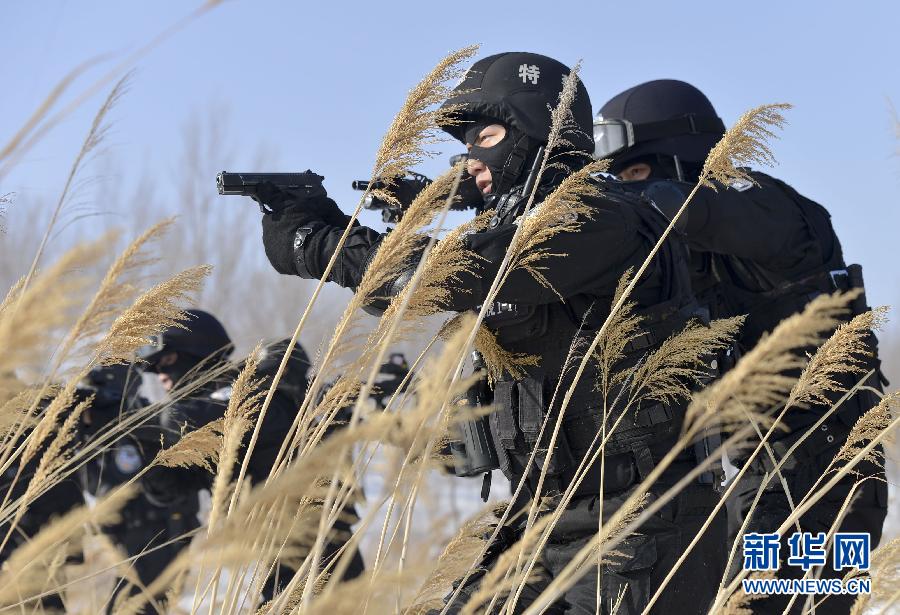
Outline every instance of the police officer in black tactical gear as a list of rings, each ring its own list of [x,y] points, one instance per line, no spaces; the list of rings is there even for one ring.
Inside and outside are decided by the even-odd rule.
[[[537,440],[542,421],[558,416],[559,405],[549,406],[557,382],[566,391],[575,370],[562,370],[573,339],[590,340],[609,312],[617,282],[629,267],[639,267],[668,222],[660,212],[608,183],[602,196],[585,200],[595,214],[576,232],[561,232],[545,242],[548,253],[568,255],[544,259],[542,271],[559,296],[522,270],[511,272],[485,322],[507,351],[540,355],[542,360],[519,379],[505,373],[496,383],[489,429],[501,470],[514,484],[523,478],[527,497],[536,496],[538,474],[547,453],[538,453],[535,467],[524,468],[530,453],[548,445]],[[528,199],[523,188],[552,127],[549,108],[556,105],[568,68],[554,59],[531,53],[502,53],[475,62],[447,103],[461,105],[460,124],[443,128],[469,148],[468,174],[496,215],[489,229],[466,236],[466,247],[476,254],[476,272],[455,283],[444,309],[459,312],[475,309],[484,301]],[[603,567],[600,611],[606,613],[618,594],[626,590],[622,613],[639,613],[696,530],[718,498],[711,485],[693,484],[615,550],[622,555]],[[349,220],[321,188],[295,192],[280,214],[263,217],[263,239],[269,261],[279,273],[320,278]],[[640,403],[605,448],[604,516],[612,515],[676,440],[683,417],[683,404]],[[632,294],[647,331],[629,347],[624,365],[633,365],[694,316],[698,308],[691,295],[686,250],[676,239],[667,241]],[[564,418],[541,496],[556,496],[572,483],[578,463],[590,453],[601,426],[604,403],[596,393],[597,367],[592,363],[578,384]],[[593,464],[540,559],[546,577],[530,582],[518,606],[518,613],[598,530],[600,462]],[[705,557],[692,558],[663,595],[659,612],[700,613],[710,602],[725,564]],[[538,204],[573,170],[584,166],[593,150],[590,100],[580,82],[571,111],[579,129],[564,135],[567,145],[552,153],[568,169],[549,168],[537,188]],[[345,287],[356,288],[384,235],[355,224],[328,279]],[[597,570],[589,571],[549,612],[595,613],[597,608]],[[693,453],[687,450],[653,490],[664,489],[696,464]],[[396,295],[410,278],[411,268],[387,286],[386,295]],[[725,539],[724,519],[706,533],[704,539],[720,543]],[[516,523],[504,529],[513,540],[523,529]],[[477,576],[464,595],[478,584]],[[465,597],[450,608],[459,609]]]
[[[164,409],[160,418],[160,425],[177,433],[185,429],[195,429],[223,416],[231,395],[231,384],[241,367],[227,362],[234,346],[223,325],[210,313],[200,310],[187,310],[187,318],[182,327],[174,326],[163,332],[142,354],[147,364],[147,371],[155,372],[164,388],[169,391],[207,372],[218,374],[186,397],[179,399]],[[248,465],[248,477],[252,484],[264,481],[272,470],[278,452],[306,393],[309,359],[301,346],[296,344],[265,416],[258,440]],[[183,502],[193,527],[197,527],[196,517],[197,491],[211,488],[212,476],[202,468],[188,469],[154,468],[150,475],[156,498],[175,498]],[[266,347],[257,367],[256,376],[270,379],[275,375],[287,346],[286,339]],[[281,564],[265,582],[262,598],[268,600],[293,577],[293,570]],[[343,578],[352,578],[364,572],[361,557],[357,551]],[[335,524],[335,536],[350,534],[350,524],[342,520]],[[338,539],[326,549],[325,558],[329,557],[341,547]],[[346,512],[350,519],[356,515],[351,506]]]
[[[713,189],[701,188],[687,209],[683,227],[691,253],[692,283],[696,297],[718,317],[747,314],[739,345],[748,350],[783,319],[799,311],[818,294],[864,288],[860,265],[846,265],[827,210],[778,179],[757,171],[749,171],[753,182],[736,182]],[[612,159],[611,171],[669,211],[677,210],[696,181],[709,151],[726,130],[707,96],[689,84],[674,80],[658,80],[639,85],[618,94],[603,106],[594,124],[595,157]],[[795,503],[804,496],[832,460],[858,417],[877,403],[876,395],[864,390],[847,401],[796,452],[782,470]],[[838,531],[870,532],[873,547],[878,543],[886,513],[887,491],[883,469],[866,462],[856,468],[866,479]],[[762,497],[748,525],[748,532],[773,532],[792,510],[780,481],[774,480]],[[856,478],[849,475],[799,521],[803,531],[828,532]],[[773,448],[779,458],[831,404],[792,409],[785,418],[789,431],[777,433]],[[768,455],[759,456],[736,507],[741,518],[745,515],[764,472],[773,470]],[[848,613],[853,598],[831,596],[815,609],[817,613]],[[773,597],[750,603],[754,613],[781,613],[788,597]],[[875,335],[870,336],[872,355],[867,367],[877,373],[865,384],[878,390],[882,387]],[[868,309],[863,294],[852,306],[854,315]],[[783,566],[779,576],[802,576],[804,571]],[[857,380],[849,375],[842,384],[849,389]],[[794,608],[799,612],[804,601],[798,600]],[[823,576],[836,574],[825,566]]]
[[[197,492],[178,486],[174,473],[161,468],[153,470],[138,482],[139,490],[136,496],[127,502],[120,512],[120,521],[101,528],[130,557],[137,557],[130,566],[145,586],[158,576],[190,540],[191,532],[199,526]],[[83,489],[89,496],[100,497],[130,480],[147,465],[160,450],[161,442],[171,446],[181,434],[176,430],[163,428],[155,417],[148,417],[117,437],[78,470]],[[117,428],[116,424],[129,418],[150,403],[139,395],[140,375],[132,366],[117,365],[92,369],[84,385],[85,392],[93,395],[94,399],[82,416],[85,439],[100,438]],[[116,584],[114,595],[128,587],[127,580],[119,579]]]
[[[70,476],[59,481],[28,504],[26,509],[0,552],[0,566],[4,566],[13,553],[28,542],[51,522],[85,503],[79,482],[76,477]],[[0,475],[0,492],[12,502],[24,495],[28,485],[38,467],[39,461],[50,442],[45,442],[19,472],[20,464],[14,463]],[[33,601],[28,601],[22,608],[23,612],[65,612],[65,606],[61,594],[53,593]],[[55,589],[63,585],[66,580],[60,568],[57,578],[47,578],[46,589]],[[5,536],[9,530],[9,522],[0,523],[0,535]],[[76,563],[80,559],[77,555],[67,558],[67,563]],[[20,443],[24,442],[24,435]]]

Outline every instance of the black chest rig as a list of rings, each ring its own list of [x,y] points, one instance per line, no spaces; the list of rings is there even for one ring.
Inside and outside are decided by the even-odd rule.
[[[494,332],[501,346],[509,351],[540,356],[539,366],[526,368],[525,376],[516,380],[507,375],[498,379],[494,392],[495,411],[490,415],[490,426],[502,472],[515,483],[525,474],[527,491],[533,496],[563,397],[570,386],[581,355],[575,353],[563,369],[573,343],[585,350],[610,312],[613,289],[587,288],[584,293],[568,297],[564,301],[538,305],[493,303],[484,324]],[[608,409],[607,428],[626,413],[605,444],[605,494],[627,489],[651,472],[655,461],[675,442],[682,423],[684,407],[647,401],[625,408],[620,389],[615,386],[605,401],[596,389],[598,369],[593,359],[577,384],[564,415],[541,495],[560,493],[574,480],[580,462],[599,449],[604,407]],[[639,302],[636,312],[643,318],[642,335],[629,343],[625,357],[613,371],[625,370],[636,365],[690,319],[698,316],[698,306],[691,293],[687,251],[683,240],[673,233],[665,243],[634,293]],[[601,197],[619,202],[631,228],[639,229],[647,245],[653,245],[669,221],[657,210],[628,193],[610,192]],[[577,491],[578,496],[597,494],[600,487],[600,459],[588,464],[588,472]],[[538,449],[533,465],[526,471],[527,462],[533,450]],[[579,267],[579,263],[561,264],[551,266]],[[543,437],[539,433],[549,416]]]

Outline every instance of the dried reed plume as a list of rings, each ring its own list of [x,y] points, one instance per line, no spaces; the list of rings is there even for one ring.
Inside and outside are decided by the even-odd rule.
[[[636,302],[624,302],[618,311],[610,315],[607,328],[596,340],[594,354],[595,359],[598,365],[598,372],[599,380],[596,386],[604,398],[610,395],[611,387],[629,376],[629,372],[625,370],[614,370],[615,366],[625,357],[625,350],[628,344],[642,334],[641,326],[642,318],[634,314]],[[613,306],[624,293],[633,275],[633,268],[628,268],[619,279],[613,298]]]
[[[877,405],[866,412],[857,420],[844,443],[836,456],[835,461],[849,461],[862,451],[865,445],[887,430],[893,419],[892,413],[900,406],[900,393],[895,392],[883,396]],[[862,459],[868,461],[880,466],[882,463],[884,454],[882,448],[869,451]],[[893,438],[889,435],[886,441],[890,442]]]
[[[34,425],[35,421],[30,412],[30,408],[35,405],[39,405],[39,399],[40,391],[34,387],[13,388],[13,387],[4,388],[0,384],[0,398],[4,400],[0,404],[0,441],[7,442],[7,437],[14,428],[24,423],[28,428]]]
[[[439,126],[454,122],[455,107],[438,108],[448,97],[452,90],[448,84],[459,78],[463,73],[460,66],[477,52],[478,47],[473,45],[451,53],[440,61],[410,92],[406,100],[387,131],[376,154],[373,176],[388,181],[403,176],[412,168],[420,164],[427,154],[423,148],[436,141]]]
[[[89,407],[93,400],[92,398],[82,401],[71,407],[72,400],[60,394],[60,397],[68,399],[70,408],[63,422],[55,432],[54,437],[42,455],[37,468],[27,487],[16,521],[20,519],[31,499],[40,488],[54,482],[54,475],[64,462],[69,453],[67,449],[76,435],[83,412]]]
[[[253,418],[258,409],[258,405],[266,391],[260,388],[265,379],[254,379],[261,348],[258,344],[246,361],[243,368],[232,385],[231,396],[222,421],[222,438],[221,449],[218,456],[219,461],[211,493],[211,509],[208,522],[209,527],[215,526],[221,514],[221,510],[227,498],[227,492],[243,438],[253,425]]]
[[[87,370],[82,369],[75,377],[71,378],[55,397],[51,400],[38,423],[34,428],[21,452],[19,463],[21,467],[28,463],[49,437],[57,433],[59,420],[65,411],[72,407],[75,397],[76,388],[79,381],[85,375]]]
[[[791,391],[788,401],[788,405],[815,403],[831,404],[828,394],[842,391],[843,387],[834,377],[840,374],[863,374],[866,370],[867,359],[873,354],[868,342],[872,331],[880,329],[886,321],[888,307],[880,307],[855,316],[850,322],[841,324],[833,335],[819,347]]]
[[[420,279],[417,287],[408,289],[410,294],[406,310],[410,318],[419,318],[431,315],[445,310],[462,276],[476,274],[477,265],[484,259],[467,248],[463,238],[470,233],[486,230],[494,210],[490,210],[481,213],[474,218],[450,230],[439,242],[435,243],[425,258]]]
[[[565,254],[552,253],[541,245],[560,233],[573,233],[578,231],[586,220],[592,219],[594,210],[583,202],[583,199],[598,196],[601,192],[598,184],[591,177],[608,166],[605,160],[590,163],[566,177],[554,191],[541,203],[535,206],[529,214],[523,218],[520,224],[521,234],[513,249],[510,264],[510,271],[520,268],[530,273],[539,283],[564,299],[552,286],[543,273],[547,266],[538,264],[550,257],[565,257]]]
[[[735,338],[744,320],[743,316],[714,320],[708,326],[692,320],[683,330],[667,339],[635,369],[631,383],[631,396],[655,400],[666,403],[690,398],[693,390],[702,385],[714,375],[710,363],[719,352],[728,348]]]
[[[98,147],[105,137],[108,131],[108,127],[105,123],[106,117],[124,93],[127,85],[127,75],[116,83],[96,114],[80,150],[73,163],[62,191],[52,214],[46,230],[42,238],[29,270],[25,277],[24,285],[27,287],[36,270],[60,213],[65,205],[71,187],[85,159]]]
[[[793,106],[786,103],[761,105],[744,113],[713,148],[708,155],[700,175],[700,184],[717,190],[714,180],[726,185],[736,180],[753,182],[745,168],[753,164],[771,166],[777,163],[767,142],[778,137],[774,129],[781,129],[786,121],[782,113]]]
[[[461,169],[461,163],[441,175],[417,196],[394,229],[384,237],[376,253],[369,264],[357,290],[352,304],[346,309],[355,310],[358,303],[366,303],[378,298],[377,293],[393,280],[405,269],[409,268],[423,245],[428,239],[420,233],[431,223],[444,206],[450,189]]]
[[[0,374],[7,374],[18,368],[37,367],[37,362],[47,359],[44,355],[47,348],[53,348],[61,329],[69,324],[73,317],[72,312],[88,285],[87,277],[77,272],[87,269],[99,261],[104,252],[103,240],[79,245],[67,252],[48,268],[33,277],[30,285],[26,288],[24,278],[11,288],[0,307],[0,344],[5,349],[0,358]]]
[[[146,255],[147,247],[167,232],[174,220],[168,219],[154,225],[131,243],[110,266],[89,304],[73,327],[68,345],[74,345],[78,339],[85,340],[92,340],[104,332],[113,320],[123,311],[139,292],[136,276],[143,269],[157,260]]]
[[[795,379],[786,374],[792,370],[803,368],[808,360],[800,352],[803,348],[819,344],[823,336],[837,327],[849,304],[858,292],[819,295],[800,312],[784,320],[771,332],[763,336],[754,348],[743,357],[736,367],[728,372],[712,385],[695,396],[686,413],[685,424],[687,429],[705,428],[717,424],[727,430],[744,426],[748,412],[757,423],[765,423],[767,419],[757,410],[764,410],[783,401],[792,389]]]
[[[516,353],[508,351],[500,345],[494,333],[481,323],[477,328],[473,346],[484,357],[489,383],[493,383],[504,374],[509,374],[514,378],[523,377],[526,367],[539,365],[540,356],[523,353]],[[463,324],[471,322],[471,314],[459,314],[449,319],[442,327],[441,334],[445,339],[458,334],[464,328]]]
[[[150,343],[152,337],[171,327],[180,325],[186,318],[186,313],[178,306],[186,303],[202,286],[204,280],[211,271],[211,266],[203,265],[189,268],[143,293],[135,300],[134,304],[115,319],[104,339],[99,343],[95,352],[99,361],[106,364],[129,362],[138,348]]]
[[[222,436],[223,428],[223,419],[217,419],[198,428],[183,433],[177,442],[167,448],[161,449],[151,464],[169,468],[178,468],[201,467],[211,473],[215,472],[214,468],[218,461],[223,442]]]
[[[549,109],[551,116],[551,126],[548,136],[544,162],[541,170],[560,167],[568,171],[569,167],[562,162],[547,163],[559,153],[571,151],[573,144],[569,137],[576,133],[583,133],[572,112],[571,108],[577,96],[577,87],[580,80],[578,76],[581,68],[581,60],[578,60],[563,79],[563,86],[558,99],[557,105]],[[594,135],[582,135],[592,139]],[[591,158],[586,154],[584,158]]]

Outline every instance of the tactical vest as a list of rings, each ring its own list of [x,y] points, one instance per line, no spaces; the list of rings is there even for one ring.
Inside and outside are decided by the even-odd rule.
[[[508,351],[540,355],[539,366],[526,368],[525,376],[516,380],[506,374],[494,386],[494,411],[490,416],[490,426],[501,470],[515,485],[521,478],[533,449],[539,449],[526,480],[527,491],[533,495],[562,400],[570,385],[580,357],[576,354],[565,371],[563,367],[573,342],[585,350],[610,312],[614,289],[610,288],[599,294],[574,295],[563,301],[540,305],[494,303],[484,322],[495,333],[501,346]],[[635,313],[643,318],[642,334],[628,345],[625,358],[614,368],[614,372],[634,366],[699,312],[692,295],[686,247],[679,237],[672,233],[659,252],[635,292],[640,301]],[[632,407],[608,440],[604,450],[607,461],[604,470],[605,494],[623,490],[640,481],[675,441],[682,425],[684,405],[646,401]],[[598,449],[605,402],[595,388],[598,377],[597,362],[591,358],[564,414],[541,494],[561,493],[573,480],[581,460]],[[601,198],[618,202],[630,228],[636,228],[651,247],[669,222],[657,209],[633,195],[610,188]],[[599,493],[600,463],[598,458],[577,490],[579,496]],[[605,400],[611,410],[606,423],[610,427],[621,413],[621,386],[617,386]],[[648,298],[642,287],[652,275],[661,283],[657,297]],[[538,434],[549,413],[546,430],[541,442]],[[557,263],[551,266],[579,266]]]
[[[861,265],[845,265],[839,241],[834,232],[828,211],[817,203],[803,196],[784,182],[760,173],[753,173],[766,181],[753,190],[778,190],[780,200],[786,196],[798,209],[805,222],[812,241],[822,250],[822,261],[805,272],[787,274],[739,257],[705,252],[692,252],[692,283],[697,300],[716,318],[747,315],[739,340],[740,346],[744,351],[752,349],[766,332],[772,331],[781,321],[803,310],[810,301],[822,294],[864,288]],[[851,427],[860,414],[871,408],[877,401],[870,392],[862,391],[843,404],[837,415],[846,428]],[[871,368],[878,372],[867,384],[878,389],[886,382],[880,372],[877,356],[877,340],[873,334],[868,337],[872,350]],[[795,412],[788,415],[788,424],[795,428],[803,427],[815,419],[814,413]],[[869,310],[864,292],[850,306],[852,316]],[[825,429],[821,435],[821,447],[827,447],[839,439]],[[846,375],[837,377],[847,389],[855,384],[856,377]]]

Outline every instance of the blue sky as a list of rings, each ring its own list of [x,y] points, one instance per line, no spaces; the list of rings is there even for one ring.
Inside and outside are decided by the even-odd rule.
[[[242,0],[227,2],[190,24],[138,62],[130,90],[115,111],[115,128],[108,146],[126,184],[148,173],[162,181],[176,167],[185,124],[190,115],[227,112],[226,130],[238,164],[247,165],[263,143],[274,153],[274,170],[315,170],[325,176],[329,191],[348,212],[356,201],[348,183],[368,175],[378,142],[408,90],[447,52],[475,42],[482,44],[482,55],[509,50],[537,51],[570,64],[583,59],[582,75],[595,109],[620,90],[650,79],[668,77],[688,80],[706,92],[729,125],[746,108],[769,102],[793,102],[788,126],[774,148],[780,164],[773,173],[831,209],[848,260],[866,266],[870,303],[900,303],[900,279],[896,267],[900,163],[887,100],[900,104],[900,4],[893,2],[677,2],[433,3],[423,2],[309,3]],[[3,87],[0,139],[5,143],[62,76],[83,60],[109,52],[118,60],[190,11],[195,3],[178,1],[128,2],[4,1],[1,6],[0,77]],[[0,185],[0,194],[14,191],[22,204],[56,195],[102,96],[98,95],[46,138]],[[427,175],[439,172],[447,164],[445,155],[421,168]],[[87,73],[74,92],[113,64],[108,62]],[[459,149],[449,144],[443,150],[451,154]]]

